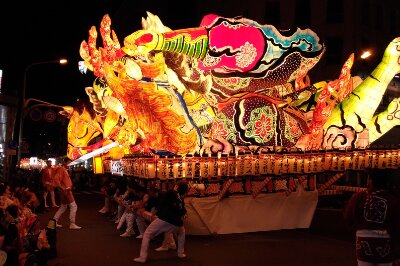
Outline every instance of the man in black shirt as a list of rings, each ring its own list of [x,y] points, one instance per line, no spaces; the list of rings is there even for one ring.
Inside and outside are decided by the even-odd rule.
[[[174,188],[173,190],[168,190],[163,197],[157,209],[157,218],[149,225],[144,233],[143,239],[141,245],[140,256],[134,259],[135,262],[144,263],[147,261],[149,243],[152,238],[162,233],[168,232],[172,232],[176,234],[178,243],[177,254],[179,258],[185,258],[184,250],[185,238],[185,230],[183,224],[183,220],[186,214],[184,198],[188,190],[188,184],[184,182],[179,182]]]

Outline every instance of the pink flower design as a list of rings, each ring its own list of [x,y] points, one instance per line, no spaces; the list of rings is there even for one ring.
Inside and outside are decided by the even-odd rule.
[[[228,133],[225,129],[224,124],[222,122],[218,123],[214,122],[212,128],[212,134],[213,138],[221,137],[224,138]]]
[[[293,136],[297,136],[301,134],[298,124],[291,119],[290,118],[289,123],[290,135]]]
[[[268,132],[272,130],[272,121],[271,117],[267,117],[264,113],[262,113],[260,119],[254,123],[255,129],[254,134],[259,135],[263,140],[268,133]]]

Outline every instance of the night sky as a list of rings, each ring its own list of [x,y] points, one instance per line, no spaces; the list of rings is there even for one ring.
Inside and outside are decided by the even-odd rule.
[[[18,94],[23,85],[23,78],[26,67],[33,63],[67,58],[69,62],[67,65],[50,64],[41,64],[30,67],[27,72],[26,98],[34,98],[60,105],[73,105],[78,98],[87,97],[83,89],[87,86],[91,86],[95,77],[89,70],[86,75],[79,72],[78,63],[81,59],[79,53],[79,48],[82,41],[87,40],[90,27],[95,26],[98,30],[102,18],[106,13],[111,16],[112,27],[116,32],[120,43],[123,44],[123,38],[141,28],[141,17],[145,17],[147,11],[157,14],[165,24],[172,28],[197,26],[201,20],[196,21],[195,10],[186,4],[187,11],[183,13],[179,11],[181,3],[174,1],[155,1],[91,0],[73,1],[28,1],[23,3],[15,1],[7,3],[7,8],[0,7],[1,32],[0,67],[3,71],[2,90],[10,94]],[[101,40],[100,33],[98,39]]]
[[[44,64],[34,66],[27,71],[26,98],[36,98],[59,105],[73,105],[77,98],[87,97],[83,89],[87,86],[91,86],[95,76],[90,72],[81,75],[78,68],[78,61],[80,61],[79,48],[82,41],[87,40],[90,27],[95,26],[98,30],[102,17],[106,14],[111,15],[112,27],[115,31],[121,44],[126,36],[141,28],[141,18],[146,16],[146,10],[160,17],[164,24],[173,29],[199,26],[202,17],[209,13],[215,13],[226,17],[247,16],[247,5],[254,1],[247,2],[235,1],[235,6],[231,1],[217,0],[193,0],[184,2],[168,0],[61,0],[57,1],[8,1],[0,6],[0,67],[3,71],[2,90],[7,93],[17,95],[23,85],[23,78],[26,67],[32,63],[65,58],[69,61],[68,65]],[[195,8],[200,3],[208,9],[202,13]],[[396,1],[390,0],[392,4]],[[98,38],[100,46],[100,35]]]
[[[61,1],[29,1],[23,2],[17,1],[7,2],[7,6],[0,6],[0,67],[3,71],[2,88],[2,94],[20,96],[23,85],[24,73],[27,73],[26,92],[26,99],[32,98],[62,106],[74,106],[78,99],[89,99],[85,93],[84,88],[92,85],[95,77],[91,71],[81,75],[77,63],[82,60],[79,54],[79,50],[81,42],[88,39],[88,33],[91,26],[95,26],[98,31],[102,17],[106,14],[110,15],[113,30],[115,31],[122,47],[124,37],[141,28],[141,18],[146,16],[146,10],[160,17],[164,24],[172,28],[191,27],[199,25],[201,14],[196,17],[196,10],[187,3],[187,11],[181,14],[182,3],[173,1],[145,0],[141,1],[133,0],[78,0]],[[30,101],[30,108],[24,121],[23,139],[29,143],[29,152],[31,156],[48,157],[65,155],[67,138],[66,131],[67,120],[61,116],[57,116],[57,122],[47,122],[42,118],[38,121],[33,120],[31,115],[35,113],[37,101]],[[57,60],[62,58],[68,59],[68,65],[60,65],[55,63],[32,65],[27,72],[24,71],[33,63]],[[44,114],[50,108],[42,106],[41,110]],[[99,32],[98,45],[102,46]],[[23,158],[30,155],[23,153]],[[59,108],[52,109],[57,112]],[[19,136],[15,135],[15,141]]]

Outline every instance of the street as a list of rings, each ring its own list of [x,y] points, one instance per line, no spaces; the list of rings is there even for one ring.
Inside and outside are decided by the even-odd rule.
[[[199,236],[187,235],[186,240],[185,251],[187,258],[179,259],[174,251],[160,252],[153,251],[160,245],[161,238],[157,238],[150,243],[149,257],[146,265],[184,265],[225,266],[266,265],[325,265],[356,265],[355,250],[351,235],[341,229],[340,215],[327,215],[317,211],[310,229],[297,229],[237,234]],[[67,266],[92,265],[100,266],[125,265],[141,265],[132,261],[139,255],[141,240],[134,237],[124,238],[118,236],[123,232],[117,231],[116,226],[107,216],[98,212],[103,205],[103,198],[98,192],[80,192],[75,195],[78,206],[77,219],[77,224],[84,228],[80,230],[68,230],[68,211],[64,213],[59,222],[64,226],[57,229],[57,257],[50,260],[49,265]],[[48,219],[52,217],[57,209],[51,207],[48,212],[39,215],[42,228],[47,225]]]

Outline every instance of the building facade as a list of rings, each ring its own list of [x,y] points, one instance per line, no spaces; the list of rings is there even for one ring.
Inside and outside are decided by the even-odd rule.
[[[14,130],[16,122],[18,106],[18,102],[17,97],[8,95],[4,95],[0,94],[0,181],[8,181],[12,172],[15,162],[17,146],[16,136],[14,136]]]

